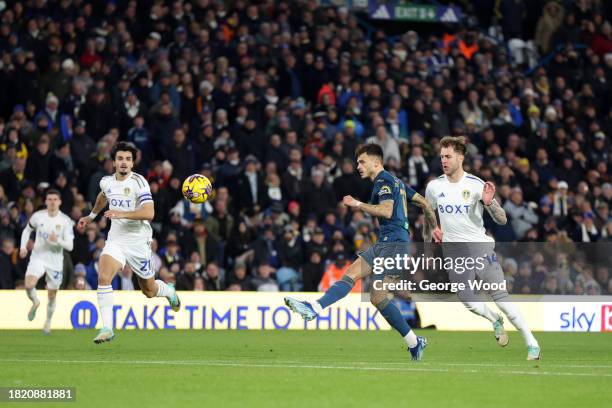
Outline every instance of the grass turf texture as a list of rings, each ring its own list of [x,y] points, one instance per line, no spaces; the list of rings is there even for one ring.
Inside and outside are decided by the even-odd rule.
[[[446,332],[419,330],[430,341],[423,362],[412,362],[395,332],[271,331],[119,331],[114,342],[97,345],[93,344],[94,330],[77,331],[55,331],[48,337],[37,331],[0,331],[0,387],[73,386],[77,389],[77,403],[2,403],[2,407],[19,406],[120,407],[175,407],[179,406],[266,407],[384,406],[439,407],[586,407],[609,406],[609,392],[612,387],[612,336],[604,333],[536,333],[543,348],[543,361],[526,362],[526,349],[519,334],[512,331],[510,345],[502,349],[495,342],[491,332]]]

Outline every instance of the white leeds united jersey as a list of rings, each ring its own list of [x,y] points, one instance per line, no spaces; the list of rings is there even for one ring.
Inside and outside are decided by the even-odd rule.
[[[493,238],[486,235],[483,223],[483,205],[481,201],[484,183],[481,179],[465,172],[462,178],[458,183],[451,183],[445,175],[431,181],[426,187],[426,198],[438,212],[442,229],[444,242],[494,242]]]
[[[46,209],[34,213],[29,222],[30,227],[35,230],[36,236],[34,245],[32,251],[31,259],[40,261],[48,267],[54,270],[63,270],[63,248],[59,245],[52,243],[48,238],[54,233],[60,239],[66,242],[72,242],[74,238],[73,228],[74,223],[68,216],[59,211],[54,217],[50,217]]]
[[[100,182],[100,186],[101,190],[105,195],[111,210],[125,211],[134,211],[140,208],[144,203],[153,202],[149,184],[143,176],[132,172],[127,178],[122,181],[116,179],[115,175],[103,177]],[[149,241],[152,237],[152,228],[147,220],[112,219],[108,239],[112,241],[122,241],[130,244],[134,244]]]

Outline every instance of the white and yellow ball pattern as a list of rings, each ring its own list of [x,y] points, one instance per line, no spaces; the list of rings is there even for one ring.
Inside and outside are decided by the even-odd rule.
[[[190,201],[194,203],[203,203],[207,201],[211,195],[213,190],[212,184],[208,178],[202,175],[198,174],[194,174],[185,179],[182,185],[182,193],[185,198]]]

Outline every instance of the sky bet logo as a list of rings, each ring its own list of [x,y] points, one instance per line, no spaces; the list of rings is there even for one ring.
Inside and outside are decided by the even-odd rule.
[[[563,331],[585,331],[589,332],[596,331],[612,331],[612,304],[605,304],[603,305],[597,305],[595,308],[589,307],[584,308],[573,306],[570,311],[560,313],[560,329]]]
[[[455,214],[469,214],[469,211],[470,205],[443,205],[439,204],[438,209],[440,213]]]
[[[590,311],[586,312],[582,312],[579,308],[573,306],[569,312],[564,312],[560,314],[561,326],[560,325],[561,330],[574,331],[585,331],[589,332],[594,330],[593,324],[595,323],[596,319],[596,313]]]

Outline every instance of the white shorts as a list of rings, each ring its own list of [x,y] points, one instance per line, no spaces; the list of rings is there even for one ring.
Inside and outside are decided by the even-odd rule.
[[[47,289],[55,290],[59,289],[62,283],[63,275],[62,269],[56,270],[45,265],[41,260],[31,259],[28,265],[25,276],[33,276],[39,279],[46,274]]]
[[[102,251],[101,255],[109,255],[121,264],[123,269],[126,263],[127,263],[135,274],[144,279],[149,279],[154,277],[154,272],[151,266],[151,257],[152,253],[150,245],[152,241],[134,244],[130,244],[119,242],[113,242],[107,241]]]

